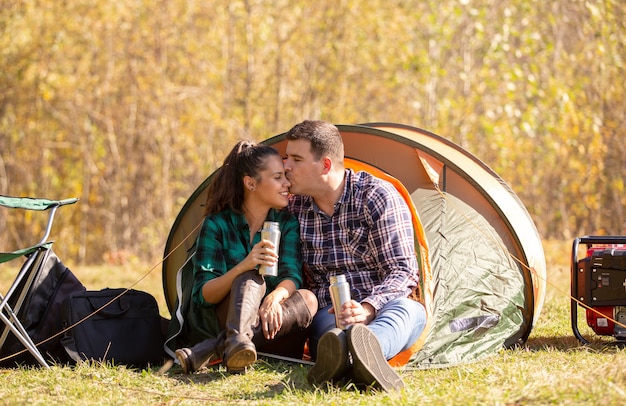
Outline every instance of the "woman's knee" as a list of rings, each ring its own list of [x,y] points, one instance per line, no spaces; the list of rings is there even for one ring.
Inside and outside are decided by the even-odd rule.
[[[312,317],[313,316],[315,315],[318,309],[318,302],[316,296],[310,290],[306,289],[299,289],[298,291],[304,300],[307,307]]]

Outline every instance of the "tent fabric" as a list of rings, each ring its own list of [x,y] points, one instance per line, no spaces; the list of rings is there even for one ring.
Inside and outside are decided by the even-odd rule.
[[[175,306],[172,312],[172,317],[168,326],[164,348],[167,354],[175,359],[175,350],[182,347],[188,347],[192,346],[208,337],[212,336],[212,332],[219,330],[215,319],[209,317],[209,314],[203,306],[199,305],[192,300],[192,291],[194,283],[192,258],[194,253],[193,251],[176,274],[176,288],[177,292]]]
[[[497,234],[489,224],[471,208],[453,196],[443,195],[436,191],[420,193],[418,207],[431,249],[431,256],[434,286],[432,311],[433,315],[432,328],[421,351],[412,358],[409,365],[421,368],[449,366],[480,359],[488,356],[517,341],[528,322],[524,316],[525,282],[518,264],[511,259]],[[467,228],[468,222],[476,226]]]
[[[451,366],[478,360],[497,353],[502,348],[521,343],[527,339],[540,313],[545,294],[545,259],[539,235],[531,218],[522,203],[505,181],[477,158],[457,145],[437,135],[418,128],[392,123],[370,123],[358,125],[336,125],[343,136],[346,160],[361,163],[396,181],[413,202],[416,213],[416,253],[422,256],[420,263],[422,271],[429,270],[421,294],[430,311],[429,324],[416,348],[421,348],[398,362],[412,368],[427,368]],[[212,174],[193,193],[181,210],[172,227],[166,244],[163,271],[163,284],[169,311],[173,313],[176,301],[176,275],[191,252],[202,216],[202,207]],[[287,142],[283,133],[263,141],[284,155]]]

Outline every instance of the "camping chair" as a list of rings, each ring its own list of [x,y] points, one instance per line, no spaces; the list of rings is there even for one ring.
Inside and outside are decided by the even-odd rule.
[[[60,206],[76,203],[79,199],[73,198],[57,201],[45,199],[12,197],[0,195],[0,206],[17,209],[43,211],[49,210],[47,225],[43,236],[36,245],[10,252],[0,252],[0,264],[23,256],[27,258],[4,296],[0,295],[0,319],[4,325],[0,339],[0,351],[5,344],[9,333],[11,331],[37,361],[44,367],[49,368],[47,363],[27,332],[24,326],[17,316],[23,304],[27,293],[42,263],[46,253],[51,250],[52,242],[47,240],[49,236],[56,211]]]

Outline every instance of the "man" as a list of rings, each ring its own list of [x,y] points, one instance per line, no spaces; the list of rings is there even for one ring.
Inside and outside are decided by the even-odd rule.
[[[407,297],[419,282],[419,271],[415,250],[411,212],[394,186],[365,172],[356,173],[344,167],[344,147],[340,133],[334,125],[321,121],[304,121],[291,129],[286,135],[287,141],[285,167],[287,179],[291,182],[289,210],[298,217],[303,248],[304,276],[309,288],[316,294],[320,308],[311,324],[310,347],[312,358],[316,362],[306,377],[314,384],[350,377],[357,382],[387,391],[401,389],[404,385],[401,378],[386,361],[414,344],[426,324],[426,314],[423,305]],[[329,291],[329,277],[338,274],[345,274],[351,288],[351,300],[344,304],[339,315],[343,324],[352,326],[345,331],[336,328]]]

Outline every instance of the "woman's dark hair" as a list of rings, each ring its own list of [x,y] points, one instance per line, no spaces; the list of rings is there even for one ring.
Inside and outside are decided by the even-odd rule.
[[[213,175],[214,177],[207,190],[207,197],[205,211],[205,215],[219,212],[225,209],[229,209],[241,214],[244,195],[244,190],[243,177],[249,176],[255,179],[259,180],[259,172],[267,168],[267,162],[266,158],[273,155],[281,156],[274,148],[264,145],[255,143],[251,141],[239,141],[233,148],[225,159],[221,168]]]

